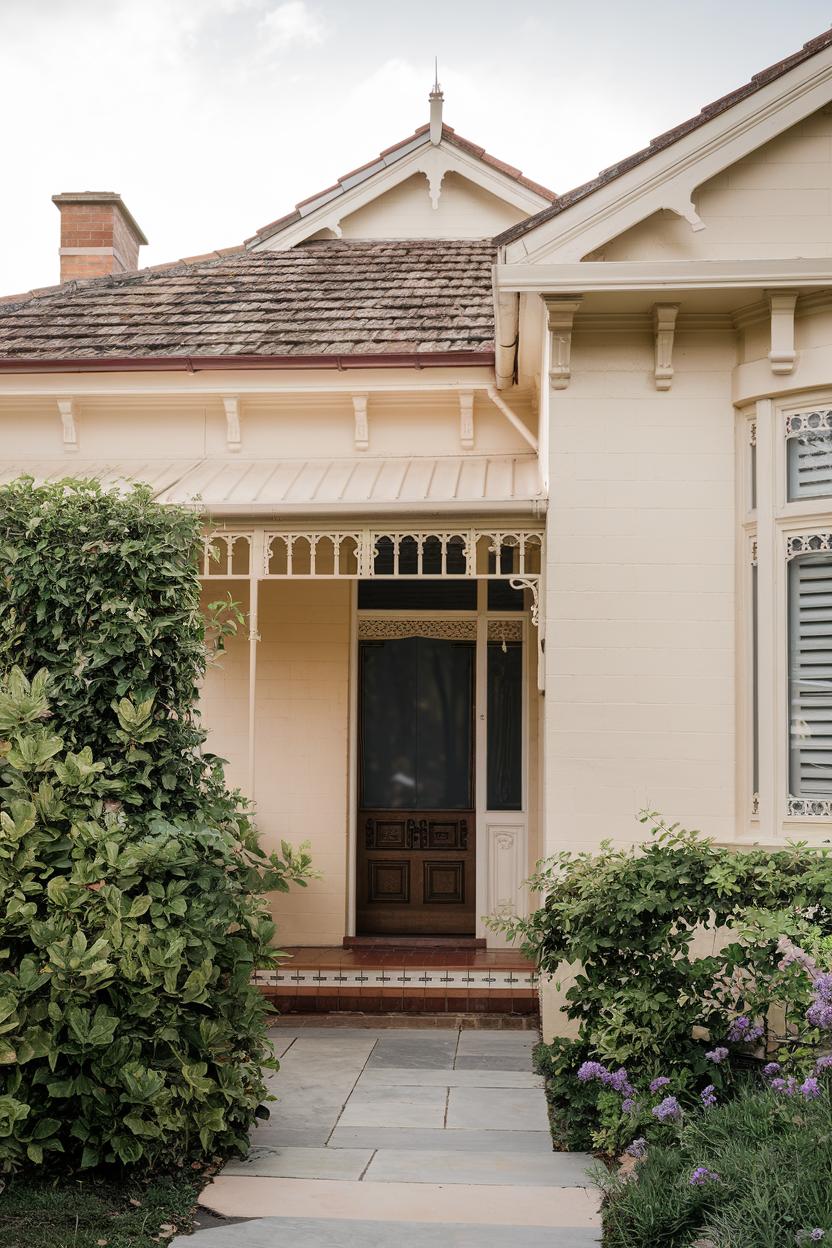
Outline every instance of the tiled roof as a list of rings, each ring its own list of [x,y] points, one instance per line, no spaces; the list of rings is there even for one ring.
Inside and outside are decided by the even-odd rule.
[[[257,230],[248,243],[258,242],[301,220],[322,205],[331,202],[413,151],[429,142],[429,125],[424,125],[405,139],[381,152],[374,160],[339,177],[336,183],[299,202],[291,212]],[[454,146],[490,166],[526,189],[550,201],[557,200],[556,193],[524,176],[520,170],[496,158],[479,145],[458,135],[452,127],[442,124],[442,140]]]
[[[495,343],[491,273],[496,251],[489,240],[426,240],[366,241],[339,240],[310,243],[288,250],[231,253],[53,288],[0,305],[0,361],[97,360],[150,357],[251,356],[290,357],[394,355],[398,353],[491,352]]]
[[[653,139],[648,146],[603,170],[593,179],[555,198],[551,206],[509,228],[494,240],[499,245],[506,245],[539,226],[670,146],[818,53],[832,45],[832,28],[804,44],[800,50],[757,73],[749,81],[722,97],[704,106],[699,113]]]

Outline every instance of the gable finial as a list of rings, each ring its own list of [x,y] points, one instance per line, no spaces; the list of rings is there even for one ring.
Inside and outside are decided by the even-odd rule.
[[[444,96],[438,80],[438,57],[435,57],[435,78],[433,87],[429,95],[430,109],[430,143],[438,146],[442,137],[442,113]]]

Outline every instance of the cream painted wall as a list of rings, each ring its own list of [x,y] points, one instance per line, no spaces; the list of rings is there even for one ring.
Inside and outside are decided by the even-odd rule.
[[[827,106],[698,188],[693,200],[706,228],[696,233],[679,217],[669,211],[659,212],[603,247],[598,258],[615,261],[702,259],[829,256],[832,239],[832,106]]]
[[[548,525],[545,733],[546,850],[593,848],[606,836],[622,844],[641,836],[634,816],[646,805],[708,833],[729,838],[734,835],[735,769],[734,704],[735,623],[734,616],[734,419],[730,384],[736,349],[731,335],[679,334],[672,391],[659,393],[652,382],[653,344],[649,334],[575,334],[570,388],[550,393],[550,502]]]
[[[452,394],[427,393],[407,396],[371,395],[368,405],[369,446],[366,452],[356,450],[354,409],[349,395],[259,395],[243,398],[240,403],[242,442],[240,451],[228,457],[233,461],[260,456],[288,459],[383,456],[460,455],[459,404]],[[67,456],[67,468],[88,458],[142,460],[163,458],[189,460],[228,455],[224,406],[218,394],[201,400],[167,397],[147,399],[86,396],[75,403],[79,450],[73,459]],[[56,458],[63,454],[62,430],[53,398],[7,400],[0,411],[0,426],[6,446],[14,446],[14,460]],[[528,452],[528,446],[485,395],[478,393],[475,398],[473,455]],[[511,400],[514,411],[533,429],[535,423],[527,397]]]
[[[488,238],[525,218],[528,214],[493,195],[457,173],[450,171],[444,175],[438,205],[434,210],[429,194],[428,181],[423,173],[416,174],[342,220],[340,224],[344,238]]]
[[[264,583],[260,585],[257,693],[257,759],[256,790],[257,822],[266,848],[278,848],[281,837],[296,844],[310,839],[314,865],[323,875],[306,888],[275,895],[273,905],[280,944],[339,945],[346,931],[348,702],[350,585],[331,582]],[[210,731],[208,747],[229,760],[228,779],[245,789],[247,772],[248,642],[242,638],[233,641],[225,657],[209,671],[201,702],[205,722]],[[230,585],[218,583],[206,595],[219,597]],[[236,586],[230,586],[235,597],[242,598]]]

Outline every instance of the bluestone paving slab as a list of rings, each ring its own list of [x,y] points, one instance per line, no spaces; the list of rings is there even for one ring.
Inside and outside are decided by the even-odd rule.
[[[173,1248],[390,1248],[394,1245],[398,1248],[593,1248],[600,1243],[600,1233],[591,1227],[498,1227],[469,1223],[442,1224],[382,1221],[294,1218],[261,1218],[197,1232],[194,1236],[180,1236],[171,1241]]]
[[[499,1150],[504,1152],[529,1153],[552,1153],[552,1140],[549,1130],[515,1131],[492,1130],[485,1132],[480,1130],[376,1127],[348,1127],[339,1123],[329,1138],[329,1148],[379,1148],[408,1149],[419,1152],[440,1150],[451,1151],[478,1152]]]
[[[324,1147],[270,1147],[260,1145],[252,1147],[245,1160],[236,1160],[226,1164],[222,1173],[268,1177],[339,1179],[357,1180],[361,1178],[373,1156],[372,1149],[332,1149]]]
[[[322,1147],[326,1145],[332,1133],[332,1127],[327,1125],[319,1126],[308,1125],[302,1126],[286,1126],[281,1123],[271,1121],[261,1122],[251,1132],[252,1147]]]
[[[420,1159],[418,1166],[414,1168],[412,1150],[379,1149],[374,1155],[366,1172],[365,1181],[506,1185],[561,1187],[588,1186],[587,1168],[594,1162],[590,1155],[582,1153],[525,1154],[500,1150],[485,1152],[460,1152],[438,1151]]]
[[[424,1127],[443,1128],[447,1096],[446,1088],[402,1088],[359,1086],[349,1100],[339,1120],[339,1126],[350,1127],[364,1126],[393,1127]]]
[[[367,1063],[369,1069],[381,1067],[416,1068],[436,1069],[445,1067],[452,1068],[457,1044],[456,1033],[448,1036],[436,1036],[432,1031],[416,1037],[401,1037],[395,1033],[389,1033],[378,1040]]]
[[[529,1070],[474,1068],[461,1070],[458,1065],[451,1069],[438,1070],[418,1068],[378,1067],[367,1068],[361,1075],[357,1087],[370,1085],[375,1086],[452,1086],[522,1088],[543,1088],[543,1079]]]
[[[463,1088],[455,1087],[450,1089],[448,1096],[447,1128],[478,1129],[488,1132],[495,1129],[512,1130],[546,1130],[548,1126],[548,1113],[545,1097],[539,1090]]]
[[[455,1070],[525,1071],[531,1072],[533,1068],[532,1060],[528,1052],[496,1053],[488,1055],[457,1055],[454,1065]]]
[[[458,1053],[462,1055],[479,1055],[483,1054],[530,1051],[539,1041],[539,1035],[532,1031],[470,1031],[461,1031],[459,1038]]]

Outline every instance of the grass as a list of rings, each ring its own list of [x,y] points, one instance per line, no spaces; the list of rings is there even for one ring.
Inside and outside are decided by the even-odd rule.
[[[205,1182],[205,1172],[189,1169],[146,1179],[94,1175],[81,1179],[16,1176],[8,1180],[0,1199],[0,1248],[105,1248],[155,1248],[169,1243],[174,1234],[189,1232],[193,1227],[193,1216],[198,1195]]]
[[[790,1098],[748,1086],[724,1106],[692,1114],[682,1127],[676,1141],[652,1144],[630,1179],[602,1175],[600,1180],[607,1196],[604,1214],[605,1248],[692,1248],[700,1243],[712,1248],[794,1248],[799,1234],[817,1226],[825,1231],[825,1241],[832,1244],[832,1105],[828,1084],[819,1101]],[[699,1165],[717,1173],[720,1179],[701,1187],[690,1184],[691,1174]]]

